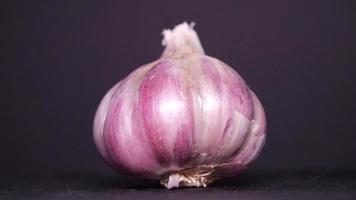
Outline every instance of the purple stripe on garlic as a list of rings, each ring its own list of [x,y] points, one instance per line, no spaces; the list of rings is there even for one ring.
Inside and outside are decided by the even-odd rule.
[[[176,26],[173,30],[163,30],[164,38],[162,42],[166,47],[162,55],[158,60],[139,68],[117,84],[105,95],[98,108],[94,122],[94,140],[101,155],[114,168],[123,173],[154,179],[160,179],[162,184],[168,188],[185,187],[205,187],[217,178],[238,173],[257,157],[265,141],[266,121],[263,108],[257,97],[249,88],[236,71],[218,59],[205,55],[198,37],[191,24],[184,23]]]

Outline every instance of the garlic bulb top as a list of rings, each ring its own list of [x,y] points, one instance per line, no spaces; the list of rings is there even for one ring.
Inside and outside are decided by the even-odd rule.
[[[182,23],[173,29],[163,31],[164,38],[162,44],[166,47],[161,57],[154,62],[144,65],[136,70],[109,90],[99,105],[94,122],[94,139],[99,152],[111,166],[122,172],[147,178],[160,179],[162,184],[169,188],[184,186],[206,186],[219,177],[234,174],[240,171],[256,158],[265,141],[266,123],[263,107],[257,97],[249,88],[236,71],[218,59],[205,55],[197,34],[193,29],[193,24]]]

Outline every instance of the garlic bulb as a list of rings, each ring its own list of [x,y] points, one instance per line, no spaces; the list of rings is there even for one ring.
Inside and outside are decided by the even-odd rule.
[[[193,24],[182,23],[173,29],[163,31],[164,38],[162,44],[166,47],[162,55],[158,60],[142,66],[111,88],[102,100],[98,108],[94,122],[94,140],[101,155],[114,168],[121,172],[141,177],[160,180],[161,184],[169,188],[186,186],[205,187],[217,178],[235,174],[243,169],[256,158],[265,141],[266,122],[263,108],[257,97],[248,87],[239,74],[230,67],[218,59],[205,55],[197,34],[193,29]]]

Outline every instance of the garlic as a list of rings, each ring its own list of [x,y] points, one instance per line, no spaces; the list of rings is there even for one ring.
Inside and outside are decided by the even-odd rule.
[[[162,55],[158,60],[140,67],[110,89],[101,102],[96,113],[94,124],[94,140],[101,155],[114,168],[123,173],[147,178],[160,180],[161,184],[168,188],[189,187],[205,187],[219,177],[233,175],[245,168],[252,161],[256,158],[265,141],[266,123],[263,107],[257,97],[248,87],[239,74],[230,67],[218,59],[205,55],[197,34],[193,29],[193,24],[182,23],[173,29],[163,31],[164,38],[162,44],[166,47]]]

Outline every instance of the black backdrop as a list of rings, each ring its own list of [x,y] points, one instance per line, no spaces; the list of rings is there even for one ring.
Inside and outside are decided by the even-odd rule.
[[[219,58],[234,67],[244,78],[261,99],[268,117],[268,133],[267,144],[257,162],[252,166],[257,169],[343,169],[356,167],[355,105],[356,97],[355,81],[356,62],[355,15],[355,1],[333,1],[329,0],[301,1],[267,1],[261,0],[237,1],[82,1],[3,1],[0,6],[1,24],[1,102],[0,177],[18,177],[33,174],[47,175],[70,172],[112,172],[97,154],[92,138],[92,122],[97,105],[107,90],[115,83],[137,67],[158,58],[162,51],[160,32],[186,20],[196,22],[196,28],[207,54]]]

